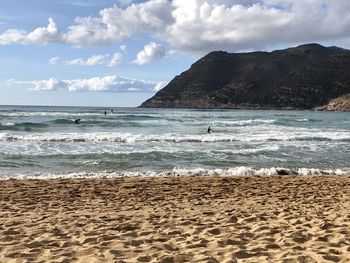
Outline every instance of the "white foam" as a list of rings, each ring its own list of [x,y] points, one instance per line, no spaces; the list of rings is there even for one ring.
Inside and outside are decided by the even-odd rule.
[[[280,150],[280,146],[276,145],[271,145],[267,146],[254,146],[254,148],[240,149],[225,149],[215,150],[215,152],[224,153],[228,153],[237,154],[241,153],[242,154],[251,154],[263,152],[274,152]]]
[[[10,127],[15,126],[15,123],[10,122],[8,123],[7,123],[3,126],[6,126]]]
[[[243,133],[232,134],[224,133],[202,134],[186,134],[176,133],[154,134],[141,134],[113,132],[78,133],[74,132],[68,133],[42,133],[20,134],[0,133],[0,141],[14,141],[57,142],[119,142],[123,143],[146,142],[151,142],[158,141],[179,143],[180,142],[196,142],[200,143],[211,142],[231,142],[235,141],[250,142],[264,142],[269,140],[280,141],[309,140],[332,140],[336,141],[343,140],[350,140],[350,135],[348,132],[316,131],[297,131],[288,133],[283,131],[261,131],[258,133],[253,132],[245,134]]]
[[[271,119],[249,119],[247,120],[227,121],[216,120],[212,122],[213,125],[217,125],[232,126],[246,126],[250,124],[271,124],[275,122],[277,120]]]
[[[103,112],[93,112],[95,113],[89,112],[55,112],[51,111],[53,112],[2,112],[1,111],[0,116],[7,117],[41,117],[60,116],[72,116],[76,115],[83,116],[103,116]]]
[[[221,136],[199,135],[192,135],[170,134],[154,134],[146,135],[144,134],[118,133],[100,132],[98,133],[52,133],[24,134],[26,135],[3,133],[2,135],[0,132],[0,139],[10,141],[40,141],[63,142],[82,142],[86,141],[97,142],[105,141],[112,142],[118,142],[131,143],[141,141],[159,141],[182,142],[209,142],[232,141],[236,139],[232,136]]]
[[[281,147],[277,145],[263,146],[252,146],[249,148],[241,148],[223,149],[215,147],[213,148],[204,146],[199,149],[197,145],[190,146],[185,148],[180,145],[169,144],[163,144],[153,145],[150,147],[147,145],[139,145],[137,149],[132,145],[125,144],[123,145],[106,142],[83,144],[75,144],[74,147],[70,147],[65,143],[53,146],[49,144],[42,143],[33,145],[33,142],[26,142],[14,143],[9,142],[1,145],[1,151],[3,154],[10,155],[21,153],[21,156],[35,156],[58,155],[73,155],[96,154],[128,155],[131,154],[147,154],[151,153],[168,154],[181,154],[181,155],[190,153],[197,154],[200,152],[210,154],[224,154],[225,157],[228,154],[241,154],[246,155],[271,152],[277,152]],[[89,165],[93,165],[93,163],[89,163]]]
[[[343,175],[350,172],[349,170],[347,171],[343,171],[340,169],[333,170],[329,170],[311,169],[301,168],[297,170],[298,174],[303,175],[319,175],[326,174],[339,175]]]
[[[217,169],[211,170],[201,168],[191,169],[183,169],[173,168],[172,174],[178,175],[189,176],[194,176],[199,175],[203,176],[207,175],[218,176],[270,176],[282,174],[297,175],[343,175],[350,173],[350,169],[343,170],[339,169],[333,170],[325,170],[310,168],[305,168],[291,169],[279,167],[264,168],[260,168],[256,169],[251,167],[240,166],[236,167],[227,169]]]
[[[196,168],[188,169],[174,168],[173,170],[160,172],[154,171],[136,172],[132,171],[118,172],[111,172],[107,171],[101,172],[87,172],[65,173],[38,173],[24,174],[0,175],[0,180],[17,179],[37,179],[41,180],[54,179],[90,179],[113,178],[140,177],[153,177],[176,176],[275,176],[281,174],[285,175],[285,174],[297,176],[318,175],[345,175],[350,174],[350,168],[342,170],[341,169],[331,170],[325,170],[310,168],[306,168],[292,169],[276,167],[255,169],[251,167],[241,166],[227,169],[214,169]]]
[[[0,133],[0,141],[6,141],[8,137],[8,136],[12,136],[7,133]]]
[[[200,168],[192,169],[182,169],[174,168],[172,172],[173,174],[177,174],[183,176],[203,176],[207,175],[212,176],[242,176],[271,175],[278,175],[277,170],[283,168],[268,168],[254,169],[250,167],[243,166],[239,166],[239,167],[230,168],[225,170],[226,169],[212,169],[214,170]]]

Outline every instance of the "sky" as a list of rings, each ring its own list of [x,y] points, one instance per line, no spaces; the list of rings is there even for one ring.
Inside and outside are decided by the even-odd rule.
[[[10,0],[0,0],[0,105],[45,105],[131,107],[138,106],[145,100],[151,97],[177,75],[186,70],[197,60],[209,52],[219,50],[231,52],[268,51],[285,48],[307,43],[319,43],[326,46],[339,46],[350,50],[350,0],[344,0],[151,0],[147,1],[135,0]]]

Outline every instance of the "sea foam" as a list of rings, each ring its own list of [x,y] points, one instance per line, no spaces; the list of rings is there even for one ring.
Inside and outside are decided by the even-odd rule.
[[[290,169],[278,167],[262,168],[255,168],[242,166],[225,169],[215,169],[195,168],[187,169],[175,168],[171,170],[162,172],[154,171],[135,172],[133,171],[113,172],[109,171],[97,172],[86,172],[64,173],[40,173],[12,174],[0,175],[0,180],[19,179],[36,179],[40,180],[57,179],[110,179],[117,178],[140,177],[154,177],[177,176],[274,176],[283,175],[304,176],[315,175],[319,176],[326,175],[348,175],[350,172],[350,168],[343,170],[338,169],[332,170],[324,170],[309,168]]]
[[[130,143],[143,141],[148,142],[156,141],[175,142],[227,142],[240,141],[244,142],[255,141],[259,141],[263,142],[268,141],[318,141],[322,140],[345,141],[350,141],[350,134],[347,132],[341,132],[299,131],[287,133],[280,131],[266,131],[265,133],[237,134],[222,134],[218,133],[212,134],[190,134],[176,133],[154,134],[143,134],[112,132],[100,132],[80,133],[76,132],[66,133],[40,133],[22,134],[0,133],[0,141],[31,141],[70,142],[95,142],[106,141],[113,142]]]

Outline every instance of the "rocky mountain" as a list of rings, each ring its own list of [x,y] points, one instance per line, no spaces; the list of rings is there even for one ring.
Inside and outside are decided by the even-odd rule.
[[[143,103],[141,107],[192,108],[232,108],[255,109],[311,109],[328,104],[331,100],[350,92],[350,50],[334,47],[325,47],[318,44],[307,44],[292,48],[268,52],[234,53],[229,53],[221,51],[211,52],[193,64],[190,69],[175,77],[170,83],[151,98]]]
[[[346,111],[350,112],[350,93],[345,95],[344,95],[335,99],[332,99],[328,104],[318,107],[315,108],[315,110],[328,111]]]

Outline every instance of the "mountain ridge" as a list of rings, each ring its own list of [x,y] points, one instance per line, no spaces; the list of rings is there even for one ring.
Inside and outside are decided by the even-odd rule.
[[[326,105],[332,100],[350,92],[350,51],[339,47],[326,47],[313,43],[287,49],[268,52],[258,51],[246,53],[230,53],[223,51],[213,51],[197,61],[186,71],[177,76],[165,87],[143,103],[140,107],[171,108],[222,108],[245,109],[312,109]]]

